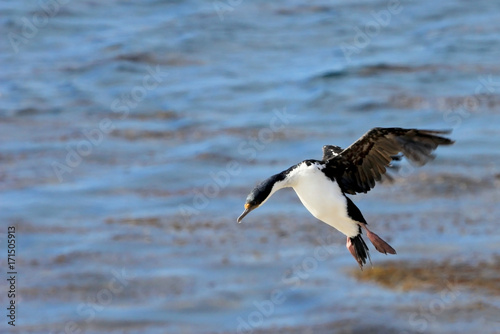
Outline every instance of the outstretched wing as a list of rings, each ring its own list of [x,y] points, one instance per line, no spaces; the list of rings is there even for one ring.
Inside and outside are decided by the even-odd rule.
[[[324,145],[323,148],[323,154],[322,161],[327,161],[340,154],[344,149],[338,146],[332,145]],[[394,180],[392,176],[388,173],[385,173],[387,174],[381,176],[381,180],[380,180],[382,183],[387,182],[393,182]],[[395,171],[399,170],[400,165],[396,165],[391,163],[387,167],[393,171]],[[392,161],[399,161],[404,157],[400,154],[397,155],[391,156]]]
[[[380,181],[382,176],[386,173],[386,168],[390,166],[391,162],[398,153],[402,153],[411,162],[417,166],[422,166],[434,158],[433,151],[440,145],[450,145],[455,142],[439,135],[450,133],[450,131],[441,131],[393,128],[373,128],[345,150],[327,160],[325,171],[330,177],[334,177],[341,187],[343,191],[350,194],[365,193],[374,187],[376,181]]]

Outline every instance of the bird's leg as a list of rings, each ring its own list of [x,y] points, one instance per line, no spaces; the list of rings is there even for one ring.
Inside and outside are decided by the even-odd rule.
[[[354,245],[352,242],[350,237],[347,237],[346,247],[358,263],[362,271],[363,267],[363,264],[357,253]]]
[[[376,234],[370,231],[366,225],[367,224],[358,224],[366,230],[367,235],[369,239],[378,251],[385,254],[389,253],[390,254],[396,254],[396,251],[385,241]]]

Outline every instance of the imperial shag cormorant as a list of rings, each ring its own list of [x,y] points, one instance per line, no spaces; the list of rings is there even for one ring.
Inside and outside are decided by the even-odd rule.
[[[369,250],[362,237],[362,230],[365,230],[369,239],[378,251],[385,254],[396,254],[395,250],[386,242],[367,227],[367,223],[360,211],[346,194],[366,193],[374,187],[377,181],[381,180],[393,161],[405,156],[413,165],[422,166],[434,158],[433,151],[440,145],[450,145],[455,142],[442,136],[451,131],[441,131],[395,128],[373,128],[346,149],[331,145],[323,146],[323,160],[305,160],[281,172],[270,177],[255,187],[247,197],[244,211],[237,220],[238,224],[250,212],[264,204],[275,192],[282,188],[289,187],[293,188],[302,203],[313,216],[338,230],[347,236],[347,248],[362,268],[369,256]]]

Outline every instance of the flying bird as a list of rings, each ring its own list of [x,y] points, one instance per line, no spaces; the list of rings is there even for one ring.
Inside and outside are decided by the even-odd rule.
[[[264,204],[276,191],[286,187],[292,187],[302,203],[313,216],[338,230],[347,237],[346,247],[362,269],[369,256],[369,250],[362,237],[362,231],[365,230],[368,238],[378,251],[385,254],[396,254],[395,250],[385,241],[369,229],[368,225],[361,212],[347,195],[354,195],[358,193],[366,193],[376,186],[376,182],[388,177],[387,168],[392,167],[392,160],[400,160],[404,155],[414,166],[421,166],[434,159],[433,151],[440,145],[450,145],[455,142],[442,136],[452,131],[442,131],[396,128],[382,128],[378,127],[370,130],[349,147],[345,149],[332,145],[323,146],[323,160],[305,160],[277,174],[273,175],[256,186],[246,198],[245,210],[237,219],[238,224],[250,212]]]

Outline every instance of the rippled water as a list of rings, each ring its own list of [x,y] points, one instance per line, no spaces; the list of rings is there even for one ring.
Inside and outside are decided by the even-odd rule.
[[[372,251],[373,265],[395,260],[461,262],[498,261],[500,133],[499,3],[492,1],[414,1],[398,3],[383,1],[332,2],[198,1],[56,1],[0,3],[0,133],[2,252],[6,251],[7,226],[17,226],[18,296],[17,331],[24,333],[59,333],[77,330],[88,333],[231,333],[235,332],[344,333],[447,333],[478,331],[492,334],[500,327],[496,319],[500,304],[493,293],[474,291],[443,281],[433,291],[389,289],[354,279],[348,272],[356,267],[341,234],[311,217],[291,191],[281,191],[238,226],[235,221],[251,188],[261,180],[306,158],[320,158],[322,144],[348,145],[373,126],[395,126],[453,130],[454,147],[439,148],[435,162],[416,171],[406,164],[393,185],[379,185],[371,193],[353,198],[375,230],[397,248],[398,256],[386,257]],[[1,305],[9,303],[5,292],[0,293]],[[14,330],[3,318],[1,328]]]

